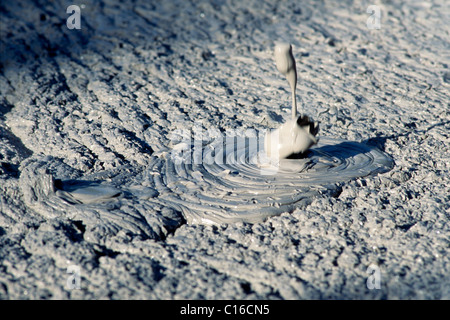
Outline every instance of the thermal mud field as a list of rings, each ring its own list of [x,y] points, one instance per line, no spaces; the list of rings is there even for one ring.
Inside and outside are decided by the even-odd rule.
[[[448,1],[268,1],[85,1],[70,7],[65,1],[2,1],[0,13],[0,299],[450,299],[450,108],[449,101],[450,75],[450,5]],[[274,63],[274,49],[276,42],[291,43],[298,76],[296,92],[299,113],[319,123],[318,143],[299,156],[283,159],[275,168],[260,160],[266,130],[278,128],[291,117],[291,88]]]

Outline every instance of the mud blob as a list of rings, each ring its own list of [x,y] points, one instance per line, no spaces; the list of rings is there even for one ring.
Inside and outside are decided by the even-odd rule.
[[[265,148],[267,156],[274,159],[281,159],[296,154],[303,153],[313,145],[319,140],[315,137],[318,132],[318,126],[306,116],[301,116],[297,118],[297,112],[296,91],[297,77],[296,64],[292,52],[292,45],[282,43],[275,46],[274,55],[278,71],[286,77],[290,86],[292,95],[292,119],[283,124],[280,128],[267,132],[265,140]]]
[[[291,88],[292,98],[292,119],[296,119],[297,115],[296,89],[297,79],[296,64],[293,56],[292,49],[292,45],[284,43],[280,43],[275,46],[274,55],[275,60],[278,71],[286,77]]]
[[[277,159],[282,159],[295,154],[305,153],[310,147],[318,142],[318,138],[315,137],[318,131],[318,126],[313,123],[307,116],[300,116],[297,120],[293,119],[286,122],[278,129],[267,132],[265,140],[265,147],[266,153],[270,158]]]

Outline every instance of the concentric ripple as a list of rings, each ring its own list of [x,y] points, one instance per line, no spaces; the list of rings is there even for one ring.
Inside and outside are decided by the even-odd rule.
[[[232,147],[222,142],[209,144],[203,149],[203,163],[192,164],[172,159],[157,161],[152,169],[159,174],[153,176],[154,184],[159,193],[158,201],[169,204],[182,211],[189,223],[210,223],[257,222],[271,216],[293,211],[295,208],[307,206],[315,196],[322,194],[331,195],[337,191],[341,183],[357,178],[389,171],[393,165],[392,159],[377,148],[354,142],[322,137],[317,145],[310,149],[307,155],[301,159],[284,159],[278,163],[272,163],[264,156],[264,152],[253,138],[240,138]]]

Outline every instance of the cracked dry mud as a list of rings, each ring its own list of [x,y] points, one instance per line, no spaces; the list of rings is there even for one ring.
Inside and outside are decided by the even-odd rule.
[[[66,28],[66,2],[10,1],[0,6],[0,299],[374,299],[450,299],[449,262],[450,177],[449,34],[449,1],[368,2],[338,1],[285,1],[276,5],[268,1],[83,1],[80,30]],[[395,162],[390,171],[341,183],[331,194],[314,195],[306,205],[256,223],[235,223],[212,226],[188,223],[181,210],[164,201],[164,195],[154,187],[155,176],[161,174],[154,165],[175,146],[171,135],[179,128],[191,128],[197,120],[207,129],[278,128],[290,115],[290,91],[277,71],[272,57],[274,41],[292,42],[299,79],[297,91],[300,112],[311,115],[321,125],[319,136],[353,141],[382,150]],[[381,29],[368,29],[366,7],[375,4],[381,8]],[[380,267],[380,289],[369,290],[367,283],[371,264]],[[76,265],[80,271],[80,289],[69,289],[67,267]]]

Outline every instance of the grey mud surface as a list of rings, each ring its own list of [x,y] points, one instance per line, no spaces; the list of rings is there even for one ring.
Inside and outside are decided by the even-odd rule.
[[[80,30],[66,28],[66,1],[2,1],[0,8],[0,299],[450,299],[450,174],[449,37],[449,1],[281,1],[276,7],[272,1],[82,1]],[[336,194],[315,197],[308,206],[253,224],[242,223],[214,226],[188,225],[181,212],[163,203],[146,176],[160,173],[146,170],[172,147],[170,134],[181,127],[188,128],[200,120],[205,128],[277,128],[290,113],[290,93],[286,81],[277,73],[272,56],[274,42],[280,40],[292,43],[299,75],[298,94],[300,110],[321,123],[320,135],[350,140],[377,147],[390,155],[396,165],[388,172],[344,183]],[[381,8],[381,30],[367,28],[367,6],[374,4]],[[379,266],[380,289],[368,289],[369,266]],[[74,266],[80,269],[80,289],[70,289],[70,270]],[[71,192],[83,185],[88,192]]]

